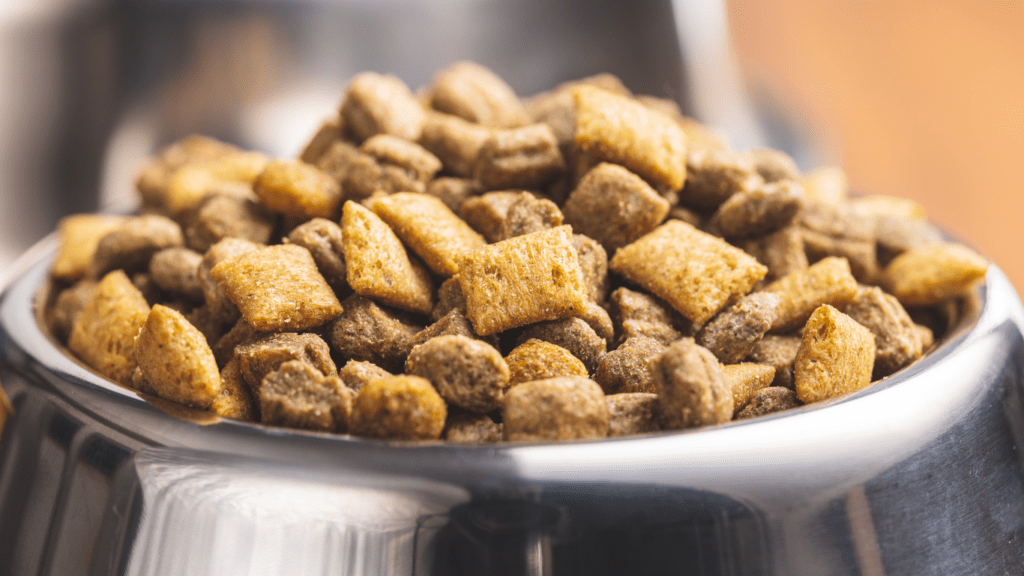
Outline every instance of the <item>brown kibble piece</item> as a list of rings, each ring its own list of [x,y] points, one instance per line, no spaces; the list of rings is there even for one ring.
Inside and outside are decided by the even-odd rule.
[[[367,298],[354,294],[343,302],[344,313],[335,320],[329,331],[331,344],[342,356],[354,360],[371,362],[389,371],[397,371],[401,369],[412,346],[412,339],[424,328],[402,313],[386,309]]]
[[[219,365],[223,368],[231,360],[235,358],[235,348],[240,345],[247,343],[261,337],[266,336],[262,333],[258,332],[248,324],[245,320],[240,318],[228,331],[221,335],[211,347]]]
[[[667,217],[670,204],[642,179],[621,166],[602,162],[586,174],[566,201],[564,208],[567,223],[573,226],[574,231],[584,234],[600,242],[608,253],[614,254],[617,249],[633,242],[656,228]]]
[[[470,444],[478,444],[500,442],[503,438],[503,424],[495,423],[488,415],[482,414],[463,413],[450,417],[446,425],[443,436],[447,441]]]
[[[753,363],[740,363],[722,366],[723,377],[728,388],[732,390],[733,398],[733,410],[734,416],[745,408],[750,401],[759,391],[772,385],[775,377],[775,368],[769,365]]]
[[[632,393],[647,392],[653,393],[655,390],[650,362],[664,351],[666,346],[654,339],[643,336],[635,336],[628,339],[620,346],[602,357],[595,373],[594,380],[599,383],[606,394]]]
[[[107,274],[99,283],[75,319],[68,342],[68,347],[84,362],[105,376],[127,386],[136,367],[135,352],[135,338],[145,323],[150,311],[150,307],[143,296],[123,272],[118,270]]]
[[[786,388],[772,386],[762,389],[753,397],[744,409],[737,413],[735,419],[739,420],[759,417],[799,407],[800,403],[795,392]]]
[[[415,143],[391,135],[378,135],[367,140],[360,148],[360,153],[347,164],[343,188],[348,199],[358,200],[366,198],[378,191],[387,194],[406,191],[425,192],[427,183],[442,167],[441,161],[424,148]]]
[[[203,255],[186,248],[176,247],[162,250],[154,254],[149,264],[150,275],[153,281],[161,290],[194,300],[202,300],[204,295],[198,274],[199,265],[202,261]]]
[[[582,234],[572,234],[572,245],[576,249],[580,266],[591,302],[601,304],[606,300],[609,290],[608,267],[608,259],[606,250],[595,240]]]
[[[633,337],[642,336],[653,338],[666,347],[686,335],[691,335],[693,325],[660,299],[650,295],[625,288],[619,288],[612,293],[609,302],[610,315],[620,344]]]
[[[875,233],[876,238],[877,254],[879,265],[884,266],[891,262],[895,257],[909,250],[920,247],[943,243],[943,233],[935,226],[927,221],[903,216],[881,215],[876,218]]]
[[[608,343],[613,342],[615,336],[613,323],[607,311],[599,305],[592,301],[589,301],[584,311],[575,316],[587,323],[594,331],[597,335]]]
[[[891,374],[910,364],[921,356],[923,346],[915,325],[906,311],[895,297],[885,293],[879,287],[861,287],[852,301],[841,309],[846,314],[872,332],[875,336],[876,352],[872,379],[878,379]]]
[[[332,177],[340,184],[346,180],[350,167],[363,156],[360,152],[358,147],[347,141],[336,141],[331,144],[319,159],[315,162],[316,167]],[[349,193],[343,187],[342,191],[343,196]]]
[[[237,359],[233,359],[220,371],[221,385],[220,391],[209,408],[210,412],[229,418],[250,422],[258,421],[258,410],[248,385],[240,373]]]
[[[258,393],[262,423],[325,432],[343,432],[347,430],[352,408],[353,392],[345,386],[336,375],[325,376],[313,366],[301,361],[292,360],[283,363],[274,371],[269,373],[262,379]]]
[[[347,279],[344,255],[343,232],[340,226],[334,222],[323,218],[315,218],[300,225],[291,231],[287,237],[287,242],[307,249],[311,253],[318,270],[337,295],[347,295],[349,289]]]
[[[733,195],[720,205],[708,224],[709,228],[721,233],[726,238],[756,237],[772,233],[789,225],[803,205],[804,201],[802,189],[794,181],[783,181],[776,183],[763,185],[748,191],[744,190]]]
[[[808,259],[805,252],[801,230],[794,227],[787,227],[756,240],[748,241],[743,245],[743,249],[754,257],[769,269],[763,281],[770,282],[792,273],[806,269],[809,265]]]
[[[766,183],[788,180],[798,180],[802,174],[792,157],[781,151],[768,148],[757,148],[750,151],[749,155],[757,172]]]
[[[686,176],[687,138],[680,126],[670,117],[653,110],[629,98],[589,86],[581,86],[574,89],[576,121],[575,144],[598,159],[622,165],[655,185],[675,189],[682,189]]]
[[[502,240],[502,228],[510,207],[519,197],[520,191],[499,191],[497,192],[490,192],[467,199],[463,204],[460,210],[460,216],[475,230],[484,236],[488,242],[493,243]]]
[[[357,393],[371,381],[387,377],[394,376],[390,372],[370,362],[350,360],[339,370],[338,376],[345,385]]]
[[[852,275],[860,282],[867,283],[876,282],[879,274],[876,245],[873,241],[857,240],[852,240],[840,237],[834,237],[809,230],[801,230],[806,255],[809,261],[814,262],[830,256],[843,258],[848,260]]]
[[[339,114],[323,121],[317,131],[304,147],[299,156],[301,161],[311,164],[316,164],[334,143],[344,138],[344,129],[342,120]]]
[[[696,323],[704,323],[731,301],[747,293],[755,283],[766,274],[767,268],[741,250],[720,239],[700,231],[690,225],[677,220],[670,220],[635,242],[619,249],[608,264],[612,270],[664,299],[685,317]]]
[[[448,114],[434,112],[428,114],[418,143],[436,156],[442,163],[447,172],[463,178],[472,177],[480,150],[486,140],[490,137],[491,129],[468,121],[460,117]]]
[[[348,283],[356,293],[378,300],[388,305],[423,314],[429,313],[433,307],[433,284],[425,267],[409,256],[401,242],[389,226],[371,211],[349,200],[344,206],[342,224]]]
[[[857,289],[857,282],[850,272],[849,262],[842,258],[828,257],[801,271],[790,274],[765,287],[764,291],[778,294],[781,300],[771,327],[772,332],[784,332],[795,328],[803,324],[815,309],[823,304],[842,305],[848,302],[855,296]]]
[[[480,147],[474,170],[474,176],[484,189],[517,188],[538,188],[554,179],[564,171],[566,166],[555,136],[548,124],[533,124],[524,127],[493,131]]]
[[[383,378],[370,382],[354,398],[349,432],[358,436],[399,440],[437,440],[443,430],[447,414],[446,405],[429,381],[421,377],[401,375]]]
[[[276,245],[255,250],[220,263],[210,270],[210,275],[239,309],[246,321],[256,329],[267,332],[304,330],[321,325],[342,314],[341,304],[319,271],[309,251],[299,246],[291,245]]]
[[[61,291],[56,298],[53,305],[47,313],[47,325],[55,338],[62,343],[66,343],[76,318],[92,296],[97,284],[94,280],[82,279],[72,286]]]
[[[657,395],[652,393],[620,393],[605,396],[609,419],[608,437],[618,437],[649,433],[661,430],[661,425],[659,419],[659,403]]]
[[[590,373],[594,372],[606,350],[606,342],[584,321],[576,316],[562,319],[537,323],[525,327],[516,342],[521,344],[530,339],[536,339],[554,344],[568,350],[581,361]]]
[[[584,377],[567,376],[527,382],[511,388],[506,395],[502,411],[505,439],[509,441],[548,441],[601,438],[607,437],[609,424],[608,410],[604,395],[598,384]]]
[[[988,261],[969,248],[960,244],[944,243],[924,246],[910,250],[893,259],[883,272],[881,284],[905,306],[931,306],[963,294],[984,278],[988,268]]]
[[[159,205],[172,216],[179,217],[197,209],[211,194],[222,193],[226,190],[242,190],[247,194],[257,177],[267,165],[269,158],[260,152],[232,151],[214,158],[184,165],[172,173],[167,183],[166,192]]]
[[[870,385],[875,355],[874,337],[870,331],[846,315],[829,305],[821,305],[809,318],[805,327],[802,340],[794,365],[794,378],[796,394],[803,403],[811,403],[825,400],[863,388]]]
[[[710,351],[696,344],[692,338],[683,338],[670,346],[652,362],[655,389],[660,401],[662,423],[666,429],[680,429],[704,426],[728,422],[733,416],[733,396],[724,379],[721,366]]]
[[[493,335],[481,338],[476,335],[470,322],[462,309],[453,309],[444,316],[414,336],[411,342],[411,346],[417,346],[424,343],[433,338],[450,335],[459,335],[481,340],[496,348],[500,345],[497,335]]]
[[[212,351],[202,333],[188,322],[182,314],[158,303],[152,309],[136,340],[134,353],[136,362],[142,375],[155,395],[168,400],[201,408],[208,408],[221,391],[220,372]]]
[[[398,77],[370,72],[362,72],[354,77],[348,87],[340,108],[340,114],[347,132],[360,142],[379,134],[387,134],[414,141],[419,137],[425,117],[425,112],[407,86]]]
[[[750,354],[756,344],[770,328],[781,299],[776,293],[759,292],[745,296],[737,302],[719,313],[700,330],[696,337],[697,342],[712,352],[722,364],[734,364]]]
[[[430,88],[430,105],[436,110],[460,117],[470,122],[495,127],[516,127],[528,123],[527,113],[513,90],[499,77],[490,70],[473,62],[463,61],[450,66],[435,77]]]
[[[257,250],[261,246],[248,240],[233,238],[227,238],[217,243],[206,252],[199,267],[199,277],[207,307],[211,315],[224,324],[236,322],[240,318],[241,314],[237,307],[211,275],[210,271],[218,264],[231,258]]]
[[[205,136],[189,135],[163,149],[158,156],[150,160],[140,173],[136,181],[136,187],[140,194],[143,206],[152,209],[164,209],[168,186],[171,178],[178,169],[187,164],[196,163],[221,157],[239,150],[233,146]]]
[[[431,320],[436,322],[454,310],[459,309],[464,315],[466,312],[466,301],[459,283],[458,277],[453,277],[444,281],[438,289],[438,301],[431,313]]]
[[[571,228],[566,225],[557,228],[525,235],[484,247],[461,256],[459,263],[459,281],[467,303],[467,313],[478,335],[484,336],[532,323],[571,316],[586,307],[588,299],[577,255],[571,244]]]
[[[488,413],[500,407],[506,389],[509,385],[509,368],[499,352],[487,343],[462,335],[446,335],[433,338],[413,348],[408,357],[405,368],[406,373],[428,379],[448,403],[476,413]]]
[[[285,361],[299,361],[309,364],[326,376],[337,374],[337,367],[330,355],[330,349],[327,344],[320,336],[310,333],[279,333],[263,336],[243,343],[235,347],[234,358],[238,360],[240,373],[253,390],[254,394],[258,394],[260,384],[266,375],[278,369]]]
[[[428,182],[426,193],[438,198],[455,214],[459,214],[463,205],[467,200],[481,192],[480,187],[475,181],[463,178],[439,177]]]
[[[761,185],[762,181],[749,157],[739,154],[716,150],[694,150],[688,156],[685,163],[687,176],[686,183],[680,193],[680,203],[688,207],[709,211],[717,208],[736,193],[752,190]]]
[[[100,239],[95,251],[91,265],[91,271],[94,277],[101,277],[112,270],[119,269],[129,271],[147,267],[150,259],[157,251],[167,248],[181,246],[185,243],[181,227],[171,219],[155,214],[128,218]]]
[[[462,254],[486,245],[486,241],[435,197],[426,194],[408,193],[398,193],[376,200],[373,204],[373,210],[395,233],[409,247],[436,273],[445,276],[451,276],[458,273],[457,258]]]
[[[194,221],[187,227],[185,234],[188,246],[194,250],[204,253],[212,246],[224,238],[239,238],[261,244],[269,241],[276,220],[272,213],[252,199],[225,195],[213,195],[202,204]]]
[[[576,376],[587,377],[588,373],[586,368],[580,360],[567,350],[556,345],[536,339],[531,339],[519,345],[510,352],[505,359],[510,371],[510,387],[531,381],[566,376]]]
[[[90,266],[101,239],[124,223],[126,218],[122,216],[92,214],[77,214],[62,219],[58,229],[61,240],[61,245],[51,269],[51,274],[55,279],[68,282],[79,280],[90,273]]]
[[[276,160],[269,163],[256,179],[252,189],[266,208],[289,217],[303,220],[317,217],[334,218],[341,199],[341,189],[336,180],[315,166],[298,160]]]
[[[799,336],[777,335],[767,334],[757,343],[747,359],[748,361],[773,367],[775,371],[775,376],[771,385],[789,388],[794,388],[793,375],[793,365],[802,340]]]
[[[499,234],[500,240],[505,240],[534,232],[542,231],[560,226],[563,222],[563,215],[556,204],[548,199],[538,198],[527,192],[521,192],[509,206]]]

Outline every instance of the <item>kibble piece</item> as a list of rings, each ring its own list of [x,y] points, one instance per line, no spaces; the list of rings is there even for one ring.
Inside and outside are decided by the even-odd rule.
[[[737,413],[735,419],[739,420],[759,417],[799,407],[800,403],[795,392],[787,388],[773,386],[760,390],[741,411]]]
[[[347,88],[340,110],[340,114],[345,126],[346,131],[360,142],[379,134],[387,134],[413,141],[419,137],[425,117],[424,111],[407,86],[397,77],[390,75],[382,75],[371,72],[362,72],[354,77]]]
[[[372,381],[361,390],[354,399],[350,424],[350,433],[359,436],[400,440],[431,440],[440,438],[448,412],[444,401],[427,379],[403,375],[387,377]]]
[[[554,344],[535,339],[531,339],[519,345],[510,352],[505,359],[510,371],[510,387],[526,382],[564,376],[575,376],[588,377],[588,371],[581,361],[569,351]]]
[[[619,288],[612,293],[609,302],[610,315],[620,344],[633,337],[642,336],[653,338],[666,347],[686,335],[691,335],[693,325],[659,298],[625,288]]]
[[[401,242],[389,226],[371,211],[349,200],[344,206],[342,224],[348,283],[355,292],[401,309],[424,314],[429,313],[433,307],[433,284],[425,267],[416,260],[410,258]]]
[[[259,249],[222,262],[210,270],[210,275],[239,309],[245,320],[257,330],[268,332],[305,330],[324,324],[341,314],[342,308],[335,294],[319,272],[310,252],[303,247],[292,245],[276,245]]]
[[[604,355],[599,362],[594,378],[607,394],[655,392],[650,362],[664,351],[667,346],[656,340],[643,336],[635,336],[628,339],[616,349]]]
[[[224,238],[239,238],[258,243],[268,243],[277,219],[268,210],[250,198],[240,198],[228,195],[214,195],[204,202],[199,209],[196,218],[185,230],[187,246],[203,254],[212,246]]]
[[[575,144],[588,153],[602,160],[622,165],[655,185],[675,189],[681,189],[687,176],[686,169],[687,141],[685,133],[673,119],[629,98],[589,86],[580,86],[575,89],[576,123]]]
[[[893,259],[883,272],[881,284],[905,306],[925,306],[936,305],[950,298],[964,294],[974,285],[983,279],[988,268],[988,262],[972,250],[960,244],[944,243],[924,246],[910,250]]]
[[[177,247],[162,250],[154,254],[149,265],[150,275],[154,283],[162,290],[194,300],[202,300],[204,295],[198,272],[199,266],[202,261],[203,255],[186,248]]]
[[[439,177],[428,182],[426,193],[438,198],[454,213],[459,214],[464,203],[470,198],[478,194],[482,191],[478,184],[472,180],[463,178]]]
[[[680,205],[674,205],[669,213],[669,218],[680,220],[692,225],[697,228],[702,228],[706,218],[701,214],[695,211]],[[666,199],[670,200],[670,205],[673,201],[671,195],[667,195]]]
[[[472,176],[479,153],[484,143],[490,137],[491,129],[453,115],[434,112],[427,115],[419,141],[422,146],[440,159],[445,169],[452,174],[465,178]]]
[[[579,263],[591,302],[599,304],[605,302],[609,289],[608,266],[608,258],[606,250],[595,240],[583,234],[572,234],[572,244],[578,254]]]
[[[406,373],[428,379],[448,403],[476,413],[488,413],[500,407],[506,389],[509,385],[510,370],[498,350],[483,342],[463,335],[446,335],[433,338],[411,350],[405,368]]]
[[[752,190],[760,186],[762,181],[749,157],[724,151],[710,150],[695,150],[688,155],[685,163],[687,178],[686,183],[680,194],[680,201],[683,205],[701,210],[714,210],[733,195],[740,192]]]
[[[459,309],[464,315],[467,310],[465,297],[463,293],[457,276],[445,280],[438,289],[438,301],[431,313],[431,320],[436,322],[454,310]]]
[[[659,419],[659,406],[658,395],[651,393],[619,393],[605,396],[609,418],[608,437],[618,437],[649,433],[661,430],[661,425]]]
[[[464,413],[450,417],[442,434],[447,441],[470,444],[478,444],[500,442],[503,438],[503,424],[495,423],[487,414]]]
[[[502,225],[500,235],[500,240],[506,240],[511,238],[560,226],[563,222],[563,214],[555,203],[548,199],[538,198],[527,192],[521,192],[509,207]]]
[[[370,362],[350,360],[339,370],[338,376],[346,386],[357,393],[371,381],[387,377],[394,376],[391,373]]]
[[[58,229],[61,245],[51,269],[51,274],[55,279],[68,282],[77,281],[90,273],[90,266],[101,239],[124,223],[125,217],[121,216],[92,214],[77,214],[62,219]]]
[[[262,380],[258,390],[262,423],[325,432],[344,432],[348,427],[354,393],[344,385],[336,375],[325,376],[314,367],[304,362],[294,360],[283,363],[274,371],[267,374]]]
[[[467,313],[478,335],[484,336],[532,323],[563,318],[585,309],[588,299],[577,255],[571,244],[571,229],[568,225],[513,238],[461,255],[459,262],[459,281],[467,303]]]
[[[584,234],[600,242],[607,252],[614,254],[617,249],[633,242],[653,230],[667,217],[670,204],[642,179],[621,166],[602,162],[586,174],[569,197],[563,207],[567,223],[573,226],[574,231]]]
[[[65,344],[78,315],[92,296],[97,284],[94,280],[83,279],[78,281],[72,286],[61,291],[58,295],[47,314],[47,325],[55,338]]]
[[[462,254],[486,245],[486,241],[461,219],[453,213],[439,200],[429,195],[408,192],[395,194],[376,200],[373,204],[373,210],[396,234],[408,246],[437,274],[451,276],[458,273],[457,257]]]
[[[316,167],[332,177],[340,184],[346,180],[350,168],[362,155],[358,147],[347,141],[342,140],[333,142],[316,162]],[[347,194],[347,190],[343,189],[343,194]]]
[[[781,300],[778,294],[766,292],[759,292],[745,296],[737,302],[719,313],[700,330],[696,337],[696,342],[709,350],[724,364],[734,364],[750,354],[756,344],[770,328]]]
[[[756,363],[771,366],[775,371],[775,376],[772,382],[772,386],[778,386],[792,389],[794,385],[793,376],[793,367],[802,339],[798,336],[778,335],[768,334],[755,345],[747,360]]]
[[[327,344],[320,336],[310,333],[280,333],[259,337],[235,346],[234,358],[238,360],[240,373],[252,389],[258,395],[260,384],[267,374],[276,370],[284,363],[290,361],[298,361],[306,363],[318,370],[322,375],[327,376],[338,373],[336,366],[330,355],[330,349]]]
[[[745,253],[720,239],[700,231],[690,225],[677,220],[670,220],[652,232],[617,251],[610,261],[610,269],[667,301],[684,316],[695,323],[704,323],[731,301],[747,293],[755,283],[766,274],[767,268]]]
[[[220,391],[209,407],[210,412],[226,417],[249,422],[258,421],[258,411],[249,387],[240,373],[237,360],[233,359],[220,371],[221,385]]]
[[[906,311],[896,298],[877,287],[861,287],[852,301],[840,310],[871,331],[875,335],[876,353],[874,364],[873,379],[878,379],[891,374],[908,365],[921,356],[923,346],[915,325]]]
[[[801,271],[790,274],[768,285],[763,291],[778,294],[781,300],[771,327],[772,332],[784,332],[795,328],[803,324],[815,309],[823,304],[842,305],[850,301],[857,293],[857,282],[850,272],[849,262],[842,258],[828,257]]]
[[[932,330],[926,326],[915,323],[914,327],[919,339],[920,339],[922,346],[922,354],[926,353],[935,343],[935,336]]]
[[[606,350],[606,342],[584,321],[576,316],[562,319],[532,324],[524,328],[517,341],[520,345],[530,339],[536,339],[554,344],[568,350],[582,362],[589,372],[594,372]]]
[[[135,353],[135,339],[149,315],[150,307],[143,296],[122,271],[114,271],[103,277],[73,323],[67,346],[84,362],[105,376],[127,386],[136,367]]]
[[[383,308],[368,298],[355,294],[344,300],[344,311],[330,327],[330,343],[344,357],[355,360],[371,362],[389,371],[400,371],[412,346],[412,340],[423,328],[405,314]]]
[[[162,210],[166,208],[164,203],[170,178],[178,169],[187,164],[211,160],[240,150],[233,146],[205,136],[189,135],[163,149],[158,156],[150,160],[140,173],[136,181],[136,187],[141,197],[143,206],[153,209]]]
[[[472,325],[462,309],[453,309],[447,314],[414,336],[410,344],[414,347],[424,343],[433,338],[450,335],[459,335],[481,340],[497,348],[499,344],[499,340],[496,335],[481,338],[477,336],[473,329]]]
[[[822,401],[866,387],[871,383],[875,352],[874,337],[870,331],[846,315],[829,305],[821,305],[809,318],[805,327],[801,344],[794,364],[794,378],[796,394],[800,401],[807,403]]]
[[[942,232],[935,226],[926,221],[904,216],[886,215],[876,216],[875,237],[876,241],[878,264],[883,267],[889,263],[897,256],[909,250],[928,245],[939,244],[943,242]]]
[[[869,283],[876,282],[880,271],[877,259],[877,250],[874,241],[855,240],[839,237],[830,236],[809,230],[801,230],[804,248],[809,261],[815,262],[827,257],[839,257],[847,260],[854,278],[863,283]]]
[[[170,302],[167,305],[182,312],[187,320],[201,332],[209,344],[213,347],[215,343],[219,341],[224,327],[209,311],[208,307],[204,304],[196,307],[191,307],[194,302],[187,302],[185,307],[181,307],[180,303]],[[218,365],[220,365],[219,358]]]
[[[755,148],[749,154],[755,169],[766,183],[788,180],[798,180],[802,174],[792,157],[781,151],[768,148]]]
[[[807,199],[813,202],[829,204],[839,204],[847,199],[849,186],[848,179],[844,171],[840,167],[830,166],[816,169],[806,173],[801,180]]]
[[[476,180],[486,189],[495,189],[519,187],[526,188],[535,188],[540,187],[554,179],[565,170],[565,161],[558,146],[557,139],[548,124],[533,124],[519,128],[492,131],[479,150],[473,174]]]
[[[515,93],[504,81],[490,70],[475,63],[463,61],[455,64],[438,74],[434,79],[430,88],[430,105],[436,110],[454,115],[474,123],[495,127],[516,127],[527,123],[528,118],[525,110]]]
[[[467,199],[460,209],[460,216],[475,230],[484,236],[488,242],[493,243],[502,240],[502,228],[509,209],[513,203],[518,200],[520,192],[516,191],[500,191],[496,192],[490,192]]]
[[[742,246],[745,251],[753,256],[769,269],[763,281],[771,282],[792,273],[806,269],[810,265],[804,249],[802,230],[792,227],[787,227],[756,240],[748,241]]]
[[[803,192],[799,185],[792,181],[784,181],[776,183],[767,184],[748,191],[741,191],[733,195],[720,205],[708,224],[710,228],[720,231],[725,238],[746,238],[766,235],[788,226],[802,207],[804,202]]]
[[[509,441],[537,441],[603,438],[608,435],[609,421],[608,410],[604,395],[597,383],[583,377],[568,376],[527,382],[511,388],[506,395],[502,411],[505,439]]]
[[[733,398],[733,414],[737,414],[745,408],[750,401],[759,391],[772,385],[775,377],[775,368],[769,365],[753,363],[739,363],[739,364],[722,365],[722,371],[727,387],[732,390]]]
[[[711,352],[695,343],[692,338],[683,338],[670,346],[652,362],[655,390],[659,398],[662,422],[666,429],[680,429],[704,426],[728,422],[733,416],[733,396],[725,381],[720,364]]]
[[[287,242],[307,249],[311,253],[318,270],[337,295],[347,295],[348,291],[347,276],[344,255],[343,233],[341,227],[334,222],[323,218],[315,218],[300,225],[291,231],[287,237]]]
[[[307,163],[314,164],[318,161],[335,142],[344,139],[344,127],[340,114],[323,121],[317,131],[304,147],[299,156],[300,160]]]
[[[217,243],[206,252],[199,267],[199,277],[207,307],[211,315],[224,324],[234,323],[241,317],[241,313],[221,287],[211,276],[210,271],[218,264],[229,259],[257,250],[261,246],[251,241],[234,238],[227,238]]]
[[[532,97],[524,103],[530,117],[536,122],[544,122],[551,125],[559,140],[560,145],[570,144],[573,140],[576,122],[575,113],[575,102],[573,90],[576,86],[589,85],[617,94],[628,97],[633,95],[616,76],[606,73],[601,73],[596,75],[563,83],[551,90]]]
[[[575,316],[588,324],[598,336],[607,342],[613,342],[615,337],[614,326],[610,316],[606,310],[591,300],[583,311]]]
[[[348,165],[342,185],[347,199],[360,200],[367,198],[376,193],[389,194],[402,191],[425,192],[427,182],[441,167],[440,161],[426,150],[414,143],[390,136],[380,135],[372,138],[362,145],[361,151]]]
[[[227,153],[212,159],[186,164],[174,172],[169,179],[162,204],[171,215],[180,216],[197,209],[209,195],[225,188],[240,187],[249,189],[270,160],[266,155],[258,152],[237,151]]]
[[[91,265],[92,274],[96,277],[101,277],[114,269],[131,270],[147,267],[150,259],[157,251],[167,248],[181,246],[185,243],[180,225],[170,219],[156,214],[127,218],[116,228],[109,232],[100,239],[96,248]]]
[[[341,199],[341,189],[336,180],[315,166],[298,160],[276,160],[267,164],[254,183],[253,189],[263,205],[273,211],[295,219],[308,219],[317,217],[334,218]]]
[[[221,387],[220,372],[212,351],[202,333],[188,322],[182,314],[167,307],[157,304],[152,309],[135,342],[135,360],[142,375],[156,395],[162,398],[187,405],[203,408],[209,407],[220,393]]]

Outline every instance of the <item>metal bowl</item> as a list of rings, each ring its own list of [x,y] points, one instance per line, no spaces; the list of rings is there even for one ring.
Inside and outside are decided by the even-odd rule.
[[[1024,560],[1024,311],[1004,273],[992,266],[977,301],[935,351],[900,373],[853,395],[769,417],[698,430],[586,442],[466,446],[437,443],[396,443],[265,427],[221,419],[178,419],[72,360],[40,327],[38,314],[53,250],[48,250],[0,298],[0,376],[15,405],[0,447],[0,573],[45,575],[470,574],[930,575],[1020,573]]]

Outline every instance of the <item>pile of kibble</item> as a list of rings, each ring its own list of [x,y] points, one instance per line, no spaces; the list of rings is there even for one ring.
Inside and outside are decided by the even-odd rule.
[[[833,166],[802,174],[790,157],[775,150],[732,151],[717,134],[682,115],[671,101],[632,94],[612,75],[585,77],[523,101],[491,70],[461,62],[441,72],[416,95],[396,77],[365,72],[353,78],[336,113],[323,124],[297,159],[278,160],[197,135],[168,146],[145,167],[137,181],[142,207],[136,216],[76,215],[61,223],[63,244],[51,271],[56,294],[46,316],[52,334],[96,372],[142,393],[251,422],[380,438],[479,442],[586,439],[698,427],[765,415],[850,393],[905,367],[922,356],[955,320],[957,302],[983,280],[988,262],[964,246],[945,242],[915,202],[884,196],[849,197],[844,172]]]

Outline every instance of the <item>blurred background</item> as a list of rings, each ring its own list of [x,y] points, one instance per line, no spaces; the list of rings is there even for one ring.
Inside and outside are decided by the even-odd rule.
[[[737,149],[766,144],[787,150],[806,170],[828,162],[845,166],[854,190],[914,198],[924,205],[931,217],[996,261],[1020,289],[1024,287],[1024,226],[1018,165],[1024,149],[1024,1],[908,0],[896,2],[708,0],[519,0],[104,0],[0,0],[0,285],[16,271],[9,265],[68,213],[132,205],[134,172],[155,148],[196,130],[279,156],[293,156],[323,118],[334,111],[349,76],[365,68],[398,75],[414,88],[428,82],[433,72],[458,59],[471,58],[491,67],[525,97],[565,80],[603,71],[615,72],[633,91],[674,98],[688,113],[725,131]]]

